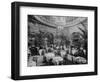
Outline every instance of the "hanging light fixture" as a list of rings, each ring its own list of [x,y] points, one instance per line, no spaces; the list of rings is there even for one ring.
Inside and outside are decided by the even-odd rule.
[[[57,29],[59,30],[63,30],[65,28],[62,26],[58,26]]]

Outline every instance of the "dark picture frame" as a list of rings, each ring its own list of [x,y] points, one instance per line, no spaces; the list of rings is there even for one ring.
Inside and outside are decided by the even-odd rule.
[[[83,6],[73,5],[69,5],[53,4],[37,3],[21,2],[12,2],[11,7],[11,21],[12,19],[11,24],[12,28],[11,33],[11,38],[12,36],[11,42],[12,46],[11,44],[11,78],[15,80],[19,80],[32,79],[50,78],[66,77],[81,76],[96,75],[97,75],[97,44],[98,46],[97,39],[97,21],[98,23],[97,18],[97,7],[93,6]],[[30,7],[35,7],[50,8],[65,9],[65,10],[68,9],[84,10],[91,11],[91,10],[94,11],[95,18],[94,19],[94,39],[95,37],[94,42],[94,55],[95,53],[94,60],[94,71],[90,72],[86,72],[72,73],[65,73],[53,74],[37,75],[21,76],[20,75],[20,44],[21,46],[20,41],[20,8],[21,6]]]

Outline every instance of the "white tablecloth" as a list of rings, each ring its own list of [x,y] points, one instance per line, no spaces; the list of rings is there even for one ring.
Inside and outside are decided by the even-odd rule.
[[[47,61],[48,61],[56,56],[55,55],[54,53],[46,53],[45,56]]]
[[[65,50],[61,50],[61,57],[64,57],[66,55],[66,51]]]
[[[57,57],[54,57],[52,63],[53,61],[53,63],[58,65],[59,63],[59,62],[63,61],[63,58],[59,56],[55,56]]]

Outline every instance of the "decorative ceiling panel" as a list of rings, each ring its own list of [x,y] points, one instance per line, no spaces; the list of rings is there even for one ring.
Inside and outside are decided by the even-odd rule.
[[[85,17],[81,17],[67,16],[47,16],[39,15],[35,15],[34,17],[41,22],[48,25],[56,27],[60,26],[65,27],[69,27],[77,24],[85,20],[87,18]]]

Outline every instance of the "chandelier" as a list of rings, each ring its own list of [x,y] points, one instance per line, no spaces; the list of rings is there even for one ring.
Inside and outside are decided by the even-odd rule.
[[[57,29],[59,30],[63,30],[65,28],[62,26],[58,26]]]

